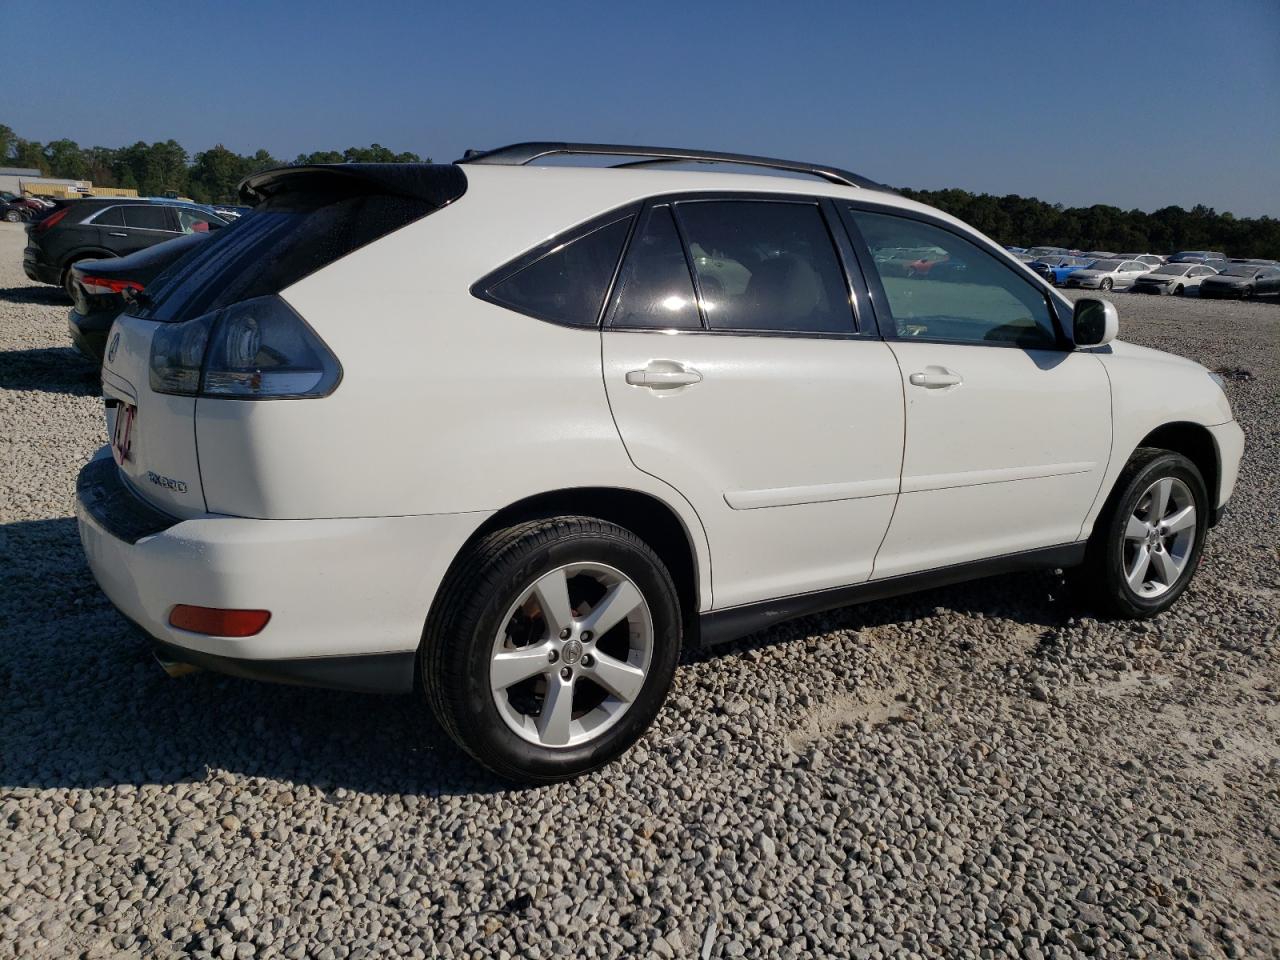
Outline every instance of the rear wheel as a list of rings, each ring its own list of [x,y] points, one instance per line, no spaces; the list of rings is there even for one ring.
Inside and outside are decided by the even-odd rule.
[[[18,222],[22,220],[22,215],[17,209],[10,209],[5,211],[4,218],[6,222]]]
[[[1206,536],[1209,505],[1203,478],[1194,464],[1184,456],[1167,450],[1140,448],[1125,467],[1096,525],[1088,546],[1085,564],[1073,574],[1088,600],[1114,615],[1127,618],[1147,618],[1167,610],[1186,588],[1198,566]]]
[[[424,636],[421,665],[424,688],[436,717],[460,746],[496,774],[513,779],[546,782],[570,778],[610,762],[628,749],[652,722],[669,691],[680,649],[680,611],[676,589],[662,561],[639,537],[624,528],[588,517],[562,517],[521,524],[489,534],[455,564]]]

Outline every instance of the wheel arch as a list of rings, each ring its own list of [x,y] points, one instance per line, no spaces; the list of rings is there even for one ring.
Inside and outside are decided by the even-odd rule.
[[[1183,455],[1194,463],[1204,479],[1206,488],[1210,498],[1210,511],[1218,502],[1222,470],[1220,454],[1211,431],[1203,425],[1193,422],[1179,421],[1162,425],[1149,432],[1137,446],[1142,447],[1153,447],[1168,450]]]
[[[684,631],[687,638],[696,638],[702,592],[710,586],[703,572],[707,559],[699,551],[701,530],[691,531],[679,511],[653,494],[623,487],[581,487],[548,491],[528,496],[496,511],[476,529],[458,551],[454,563],[476,542],[493,531],[525,521],[561,515],[585,515],[614,523],[631,531],[646,541],[665,563],[676,585],[680,601]]]
[[[79,247],[63,256],[60,260],[58,268],[60,273],[64,273],[77,263],[83,260],[98,259],[118,259],[120,255],[101,247]]]

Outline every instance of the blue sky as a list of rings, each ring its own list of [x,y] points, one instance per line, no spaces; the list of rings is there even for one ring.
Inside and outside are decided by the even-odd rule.
[[[1100,202],[1144,209],[1201,203],[1242,215],[1280,214],[1280,0],[1140,2],[929,0],[866,3],[562,2],[343,3],[224,0],[216,3],[8,3],[3,16],[7,37],[29,36],[31,43],[7,43],[0,61],[0,120],[31,140],[71,137],[86,146],[174,137],[193,153],[219,142],[241,152],[264,147],[286,160],[305,150],[378,143],[451,161],[465,148],[529,139],[572,139],[694,146],[824,161],[897,185],[1023,194],[1072,205]]]

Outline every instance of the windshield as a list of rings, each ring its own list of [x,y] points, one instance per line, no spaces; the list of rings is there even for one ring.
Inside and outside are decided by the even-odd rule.
[[[1151,272],[1157,275],[1185,276],[1192,267],[1189,265],[1165,265]]]

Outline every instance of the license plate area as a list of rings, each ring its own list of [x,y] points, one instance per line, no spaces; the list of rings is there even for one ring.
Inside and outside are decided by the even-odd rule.
[[[112,418],[110,444],[114,460],[117,464],[122,466],[131,459],[132,446],[134,435],[134,426],[137,415],[137,405],[124,401],[117,401],[114,405],[114,417]]]

